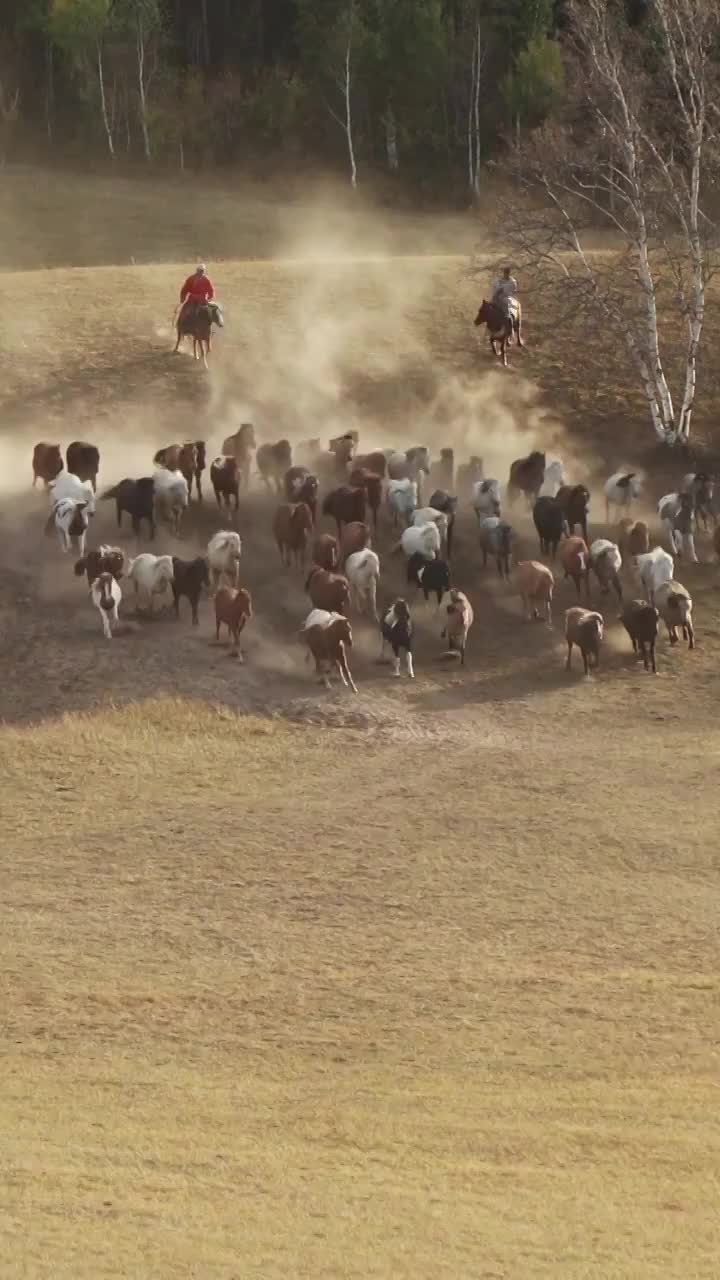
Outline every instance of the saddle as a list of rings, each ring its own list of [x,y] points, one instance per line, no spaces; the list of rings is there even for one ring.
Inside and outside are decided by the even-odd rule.
[[[505,298],[501,295],[492,298],[492,305],[498,310],[505,321],[512,323],[516,322],[519,316],[519,301],[514,297]]]

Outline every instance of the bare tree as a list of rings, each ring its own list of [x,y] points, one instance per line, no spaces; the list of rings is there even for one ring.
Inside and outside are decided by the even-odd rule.
[[[391,172],[399,172],[399,160],[397,136],[397,122],[392,98],[389,98],[387,104],[383,121],[385,129],[386,152],[388,167]]]
[[[124,0],[123,4],[118,6],[118,21],[127,34],[128,46],[128,61],[134,64],[134,76],[137,87],[137,112],[145,158],[149,161],[152,157],[152,152],[149,123],[148,97],[152,80],[158,66],[158,50],[161,33],[161,20],[158,0]]]
[[[46,130],[48,145],[52,147],[54,139],[54,100],[55,96],[54,83],[54,51],[52,42],[46,35],[45,40],[45,88],[44,101]]]
[[[571,303],[584,307],[622,336],[641,381],[654,429],[659,439],[670,444],[688,440],[697,384],[697,365],[705,314],[705,290],[715,263],[716,225],[703,208],[703,195],[718,172],[718,71],[713,56],[720,33],[719,0],[650,0],[646,26],[635,32],[626,25],[621,4],[614,0],[570,0],[569,66],[575,73],[570,102],[562,123],[546,125],[513,155],[514,173],[529,191],[530,201],[507,210],[510,240],[535,270],[539,287],[560,283]],[[612,233],[613,253],[600,255],[590,251],[591,238],[601,227]],[[663,351],[671,364],[682,363],[683,371],[675,398],[666,372]]]
[[[135,43],[137,60],[139,116],[143,142],[143,147],[146,160],[151,160],[151,149],[147,113],[146,74],[146,35],[143,10],[143,6],[138,4],[135,21]]]
[[[484,58],[484,52],[482,44],[480,18],[478,13],[474,23],[471,65],[471,77],[468,106],[467,144],[468,154],[468,183],[474,198],[478,198],[480,191],[480,165],[481,151],[480,128],[480,95],[481,75]]]
[[[115,151],[112,126],[109,116],[105,82],[102,41],[99,37],[96,41],[96,63],[101,114],[109,152],[111,158],[115,159]]]
[[[0,80],[0,167],[4,167],[6,162],[8,142],[19,118],[20,98],[20,91],[17,87],[14,92],[6,94],[1,78]]]
[[[357,168],[355,156],[353,137],[352,102],[352,55],[354,7],[351,3],[348,12],[348,22],[344,56],[341,74],[336,79],[337,87],[342,96],[344,110],[342,116],[328,103],[328,110],[333,118],[344,132],[347,144],[352,187],[357,188]]]

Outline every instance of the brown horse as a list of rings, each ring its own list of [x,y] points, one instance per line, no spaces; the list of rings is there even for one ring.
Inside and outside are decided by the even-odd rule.
[[[504,366],[508,365],[507,354],[507,346],[511,344],[514,333],[519,347],[523,346],[521,334],[521,321],[522,315],[520,303],[516,299],[512,299],[512,309],[510,314],[505,314],[503,310],[494,303],[483,300],[474,322],[475,326],[487,324],[492,352],[501,359]]]
[[[193,341],[193,353],[194,359],[202,358],[203,364],[207,368],[207,356],[211,349],[211,326],[224,327],[223,311],[219,303],[211,302],[202,304],[185,304],[179,313],[176,324],[177,338],[174,352],[178,351],[182,337],[191,337]]]
[[[538,451],[534,451],[526,457],[516,460],[511,465],[507,490],[508,505],[511,506],[519,491],[524,494],[529,505],[533,505],[537,499],[545,477],[546,455]]]
[[[249,489],[252,463],[256,449],[256,441],[254,427],[249,423],[243,423],[234,434],[225,439],[222,446],[222,455],[234,457],[238,463],[245,489]]]

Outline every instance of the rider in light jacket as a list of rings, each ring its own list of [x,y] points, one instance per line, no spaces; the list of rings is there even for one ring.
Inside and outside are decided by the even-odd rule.
[[[500,278],[495,282],[492,299],[493,303],[501,308],[506,317],[510,315],[511,301],[517,296],[518,284],[516,278],[512,276],[510,267],[505,267]]]

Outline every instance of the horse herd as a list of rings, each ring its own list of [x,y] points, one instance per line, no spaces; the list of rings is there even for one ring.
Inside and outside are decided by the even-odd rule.
[[[393,654],[393,674],[399,676],[402,656],[408,677],[414,678],[414,627],[410,604],[402,595],[377,608],[381,561],[372,540],[390,537],[389,556],[404,555],[407,586],[437,601],[447,653],[463,663],[474,614],[467,591],[453,581],[452,562],[456,520],[461,500],[475,513],[483,566],[492,558],[502,579],[513,580],[527,616],[551,623],[556,561],[576,590],[578,603],[564,613],[569,667],[574,645],[580,649],[586,674],[598,663],[605,619],[590,607],[591,577],[603,596],[616,592],[624,627],[647,668],[656,669],[655,647],[660,617],[666,622],[671,645],[677,642],[679,629],[693,648],[692,600],[686,588],[674,579],[675,555],[697,561],[694,533],[714,527],[714,545],[720,554],[713,479],[705,473],[691,473],[657,505],[670,548],[651,547],[648,525],[632,518],[631,507],[642,496],[642,478],[635,472],[616,472],[605,483],[606,519],[618,519],[617,540],[588,537],[590,491],[584,484],[567,484],[563,462],[536,451],[512,463],[506,486],[486,475],[478,455],[456,467],[453,450],[444,447],[434,462],[427,446],[358,453],[358,433],[349,432],[330,440],[326,450],[316,438],[292,447],[288,440],[257,444],[254,427],[246,423],[227,439],[209,467],[210,481],[221,518],[234,525],[255,473],[276,503],[271,528],[283,566],[302,567],[311,608],[298,634],[325,685],[334,669],[344,684],[355,690],[348,657],[353,645],[350,611],[370,617]],[[152,610],[154,598],[170,591],[178,618],[183,597],[189,601],[193,625],[198,625],[198,604],[204,589],[214,600],[216,638],[225,625],[232,641],[232,654],[243,660],[239,636],[254,614],[250,592],[240,584],[243,543],[237,530],[225,527],[211,537],[203,554],[190,560],[143,551],[128,562],[121,548],[104,544],[86,551],[87,534],[98,500],[115,502],[118,527],[127,515],[138,538],[145,522],[151,542],[161,524],[179,536],[193,495],[202,504],[207,452],[205,440],[170,445],[155,453],[151,474],[126,478],[97,495],[100,450],[89,442],[73,441],[63,461],[60,445],[40,442],[33,452],[33,484],[42,479],[51,499],[45,533],[56,531],[64,551],[77,549],[76,575],[87,577],[91,601],[98,609],[108,640],[119,620],[123,578],[133,586],[137,611]],[[541,559],[516,561],[517,530],[507,517],[523,497],[537,529]],[[642,587],[642,597],[626,600],[628,579]],[[334,522],[335,533],[319,528],[322,516]]]

